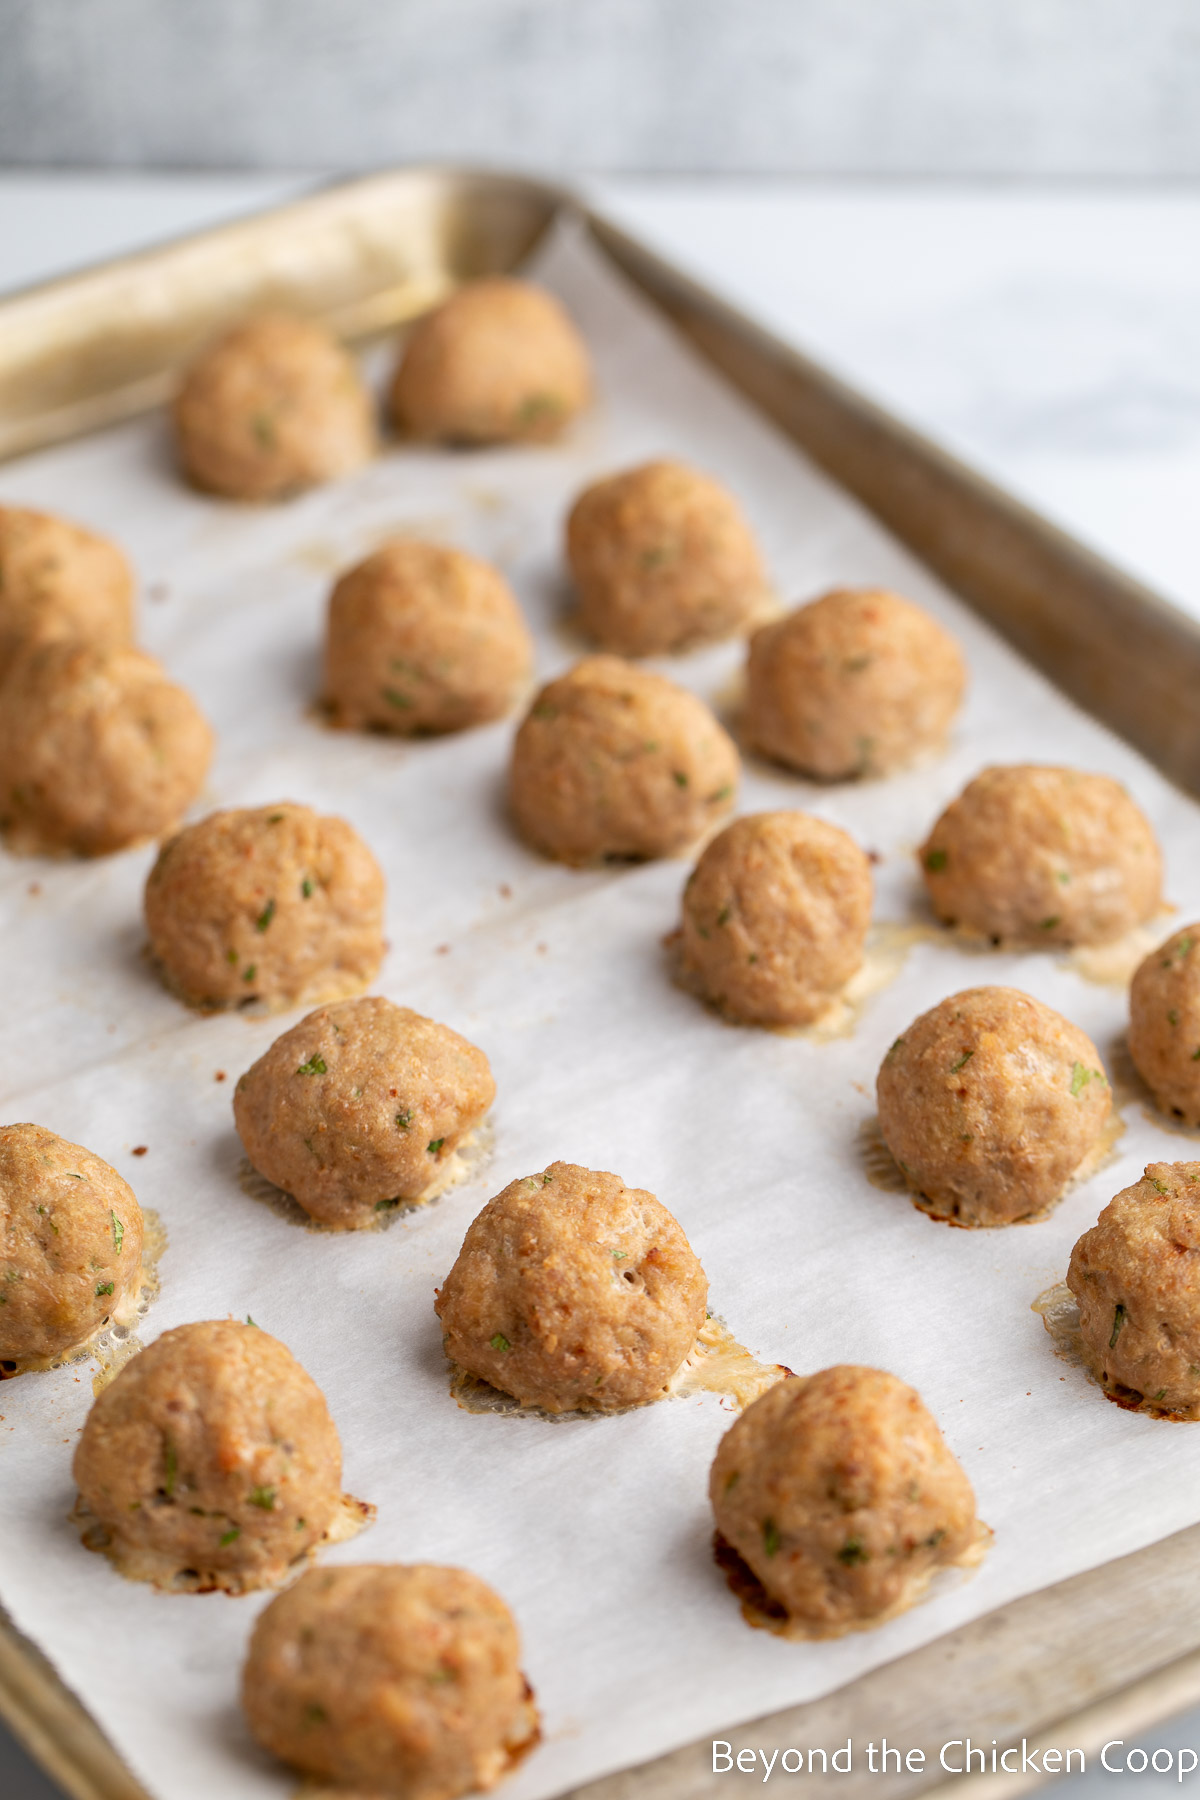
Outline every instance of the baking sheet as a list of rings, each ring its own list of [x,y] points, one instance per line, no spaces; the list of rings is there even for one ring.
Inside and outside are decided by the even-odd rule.
[[[329,1559],[458,1561],[490,1580],[516,1610],[547,1739],[504,1791],[532,1800],[772,1709],[813,1697],[1011,1598],[1142,1545],[1199,1518],[1200,1432],[1120,1412],[1054,1355],[1030,1300],[1063,1274],[1072,1241],[1148,1159],[1190,1157],[1197,1147],[1129,1106],[1117,1161],[1069,1195],[1049,1222],[1002,1232],[951,1232],[866,1181],[858,1141],[882,1052],[917,1012],[964,985],[1010,981],[1055,1006],[1092,1033],[1107,1060],[1124,1022],[1124,998],[1053,956],[975,954],[949,941],[917,943],[898,979],[869,1003],[852,1035],[823,1042],[727,1027],[670,984],[659,940],[675,924],[685,862],[577,874],[539,860],[517,843],[503,816],[503,775],[512,724],[413,745],[327,732],[311,714],[324,600],[331,576],[395,529],[432,534],[500,562],[535,625],[544,678],[575,659],[558,546],[569,496],[594,475],[653,454],[681,454],[730,482],[759,530],[780,591],[790,601],[846,581],[890,583],[927,605],[961,636],[974,672],[970,701],[945,759],[892,781],[829,789],[748,764],[740,809],[799,805],[841,824],[877,854],[877,919],[922,917],[913,849],[938,809],[988,760],[1063,760],[1125,779],[1161,834],[1180,919],[1200,909],[1200,809],[1047,685],[688,353],[579,238],[564,231],[538,260],[591,339],[604,400],[561,447],[452,454],[394,447],[355,480],[268,512],[226,506],[186,492],[172,475],[163,421],[146,420],[6,469],[0,499],[57,508],[119,538],[143,573],[143,639],[198,696],[221,736],[206,806],[293,798],[345,814],[365,835],[388,874],[390,949],[377,989],[453,1025],[487,1050],[499,1084],[488,1157],[468,1183],[383,1232],[335,1238],[295,1227],[243,1193],[229,1101],[235,1078],[291,1020],[191,1016],[159,988],[141,956],[140,894],[150,851],[75,866],[6,859],[0,867],[9,1020],[2,1060],[4,1117],[42,1122],[111,1160],[168,1227],[161,1291],[142,1336],[192,1318],[247,1314],[288,1343],[325,1390],[344,1440],[347,1488],[379,1506],[378,1524]],[[749,1630],[711,1561],[706,1468],[731,1414],[716,1397],[672,1401],[613,1419],[559,1421],[466,1414],[451,1403],[431,1299],[473,1214],[505,1182],[562,1156],[652,1188],[680,1219],[711,1278],[711,1305],[756,1353],[806,1371],[844,1359],[884,1365],[919,1387],[972,1478],[997,1541],[982,1570],[881,1631],[810,1647]],[[0,1595],[160,1800],[268,1800],[295,1787],[246,1737],[235,1702],[243,1645],[264,1597],[166,1596],[121,1580],[69,1526],[71,1451],[92,1397],[88,1364],[0,1387]],[[742,652],[731,645],[653,664],[718,703],[728,695]]]

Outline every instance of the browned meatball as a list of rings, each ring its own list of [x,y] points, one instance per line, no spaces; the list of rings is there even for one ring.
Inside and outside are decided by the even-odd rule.
[[[281,1036],[238,1082],[233,1103],[236,1128],[254,1168],[295,1198],[310,1215],[339,1229],[366,1226],[399,1200],[417,1201],[444,1183],[455,1151],[481,1120],[494,1099],[495,1085],[485,1053],[449,1028],[375,995],[319,1008]]]
[[[384,878],[371,852],[347,822],[288,801],[269,806],[214,812],[163,846],[146,884],[145,911],[151,950],[169,987],[188,1004],[208,1011],[235,1007],[253,999],[273,1011],[346,996],[364,989],[378,971],[386,947],[383,936]]]
[[[212,757],[213,733],[188,692],[169,680],[155,659],[132,648],[102,649],[68,641],[29,646],[14,660],[0,693],[0,822],[10,849],[24,853],[70,853],[87,856],[112,853],[172,830],[201,790]]]
[[[954,638],[922,608],[888,590],[836,590],[760,629],[750,641],[746,719],[747,738],[764,754],[808,775],[830,780],[890,772],[941,746],[961,703],[966,682],[965,662]]]
[[[542,688],[516,735],[510,772],[510,801],[516,825],[528,843],[550,857],[578,867],[610,858],[645,859],[673,855],[685,850],[732,808],[740,771],[736,747],[708,708],[695,696],[665,679],[612,656],[591,656]]]
[[[497,719],[510,711],[533,675],[533,642],[515,597],[499,572],[487,563],[458,551],[410,539],[395,539],[344,575],[331,594],[325,650],[325,693],[336,723],[355,728],[371,727],[407,735],[453,731]]]
[[[487,1204],[468,1229],[460,1254],[435,1299],[449,1359],[523,1403],[552,1412],[619,1409],[658,1400],[692,1348],[706,1313],[707,1279],[676,1220],[649,1191],[627,1189],[618,1176],[559,1162],[539,1174],[514,1181]]]
[[[1162,868],[1160,851],[1149,822],[1121,785],[1109,777],[1052,766],[1013,765],[986,768],[941,815],[919,853],[928,893],[939,919],[1004,943],[1034,946],[1088,945],[1109,942],[1152,916],[1161,905]]]
[[[198,487],[229,498],[251,501],[276,500],[351,472],[370,458],[376,446],[371,401],[352,358],[323,324],[284,313],[269,313],[234,326],[199,355],[186,374],[172,410],[180,459],[187,476]]]
[[[835,826],[800,812],[775,812],[739,817],[706,847],[684,890],[681,953],[681,977],[734,1020],[759,1025],[803,1025],[823,1014],[861,964],[873,899],[869,860],[848,835]]]
[[[828,1637],[881,1624],[919,1601],[938,1568],[976,1561],[988,1534],[976,1518],[973,1488],[916,1391],[889,1373],[867,1367],[835,1366],[808,1378],[793,1377],[771,1387],[733,1423],[718,1447],[710,1478],[710,1495],[718,1530],[718,1551],[729,1545],[761,1586],[758,1609],[784,1619],[806,1637]]]
[[[198,1585],[238,1592],[276,1584],[322,1540],[341,1511],[341,1447],[324,1395],[283,1344],[256,1326],[228,1320],[186,1324],[167,1332],[125,1365],[92,1405],[75,1454],[74,1472],[83,1505],[102,1531],[91,1530],[89,1547],[103,1548],[125,1575],[161,1586]]]
[[[479,1578],[457,1567],[381,1565],[312,1570],[268,1605],[255,1624],[243,1677],[243,1704],[252,1733],[266,1748],[297,1769],[354,1793],[417,1800],[445,1800],[494,1786],[536,1742],[540,1730],[532,1693],[519,1667],[520,1645],[515,1621],[501,1598]]]
[[[719,482],[683,464],[660,459],[595,483],[581,493],[569,514],[566,537],[567,558],[578,591],[580,624],[605,649],[626,656],[653,655],[725,638],[746,627],[763,604],[768,586],[758,545],[735,499]]]
[[[0,1366],[6,1374],[52,1363],[90,1340],[111,1322],[129,1325],[136,1315],[144,1274],[142,1267],[143,1219],[137,1200],[125,1181],[100,1157],[42,1127],[26,1123],[0,1128]]]
[[[417,437],[467,443],[546,440],[552,438],[591,400],[592,381],[589,357],[579,333],[560,303],[546,291],[514,278],[495,277],[471,281],[412,327],[392,384],[389,404],[397,426]]]
[[[1175,1114],[1191,1126],[1200,1125],[1200,923],[1181,928],[1143,960],[1134,974],[1130,992],[1129,1049],[1134,1062],[1162,1111]]]
[[[5,673],[18,650],[27,644],[71,639],[103,647],[128,645],[133,635],[134,574],[118,546],[62,518],[23,508],[0,506],[0,677]]]
[[[1096,1225],[1082,1235],[1072,1251],[1066,1282],[1078,1304],[1084,1357],[1110,1398],[1121,1404],[1191,1421],[1200,1417],[1200,1162],[1150,1163],[1142,1179],[1117,1194],[1103,1210]]]
[[[880,1069],[877,1084],[880,1130],[920,1206],[932,1216],[963,1226],[1007,1225],[1041,1216],[1060,1198],[1065,1186],[1098,1145],[1112,1106],[1111,1093],[1097,1050],[1087,1035],[1051,1008],[1009,987],[982,987],[952,995],[922,1015],[893,1043]]]

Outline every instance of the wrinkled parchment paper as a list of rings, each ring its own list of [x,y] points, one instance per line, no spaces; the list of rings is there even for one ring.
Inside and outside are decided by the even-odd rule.
[[[535,858],[509,831],[501,799],[511,723],[415,745],[328,732],[311,714],[324,599],[332,575],[395,530],[430,534],[500,562],[536,628],[543,677],[574,660],[558,544],[567,500],[590,477],[656,454],[685,456],[732,484],[761,534],[781,595],[796,601],[835,583],[890,583],[932,608],[964,641],[974,675],[969,704],[944,759],[887,782],[824,789],[749,765],[741,809],[798,806],[840,823],[879,855],[877,919],[923,917],[912,850],[939,808],[989,760],[1063,760],[1125,779],[1161,834],[1180,919],[1200,913],[1200,812],[1133,753],[1061,698],[685,350],[588,250],[568,236],[549,246],[539,269],[583,323],[597,360],[603,400],[562,447],[454,454],[394,447],[355,480],[273,510],[242,509],[189,494],[173,476],[163,420],[142,421],[0,471],[0,499],[57,508],[119,538],[142,571],[144,641],[197,695],[221,737],[205,806],[295,798],[348,816],[388,874],[390,950],[379,991],[455,1026],[487,1050],[499,1084],[490,1154],[466,1185],[378,1234],[320,1236],[291,1224],[243,1192],[229,1102],[235,1078],[291,1020],[192,1016],[159,987],[141,955],[140,895],[149,849],[86,865],[3,860],[3,1117],[39,1121],[109,1158],[168,1227],[161,1292],[141,1336],[193,1318],[247,1314],[284,1340],[326,1391],[344,1441],[347,1488],[379,1506],[378,1524],[329,1558],[462,1562],[494,1584],[516,1611],[547,1737],[505,1791],[531,1800],[833,1687],[1003,1602],[1145,1544],[1200,1517],[1200,1429],[1124,1414],[1056,1356],[1030,1301],[1064,1273],[1071,1242],[1147,1160],[1198,1153],[1130,1101],[1118,1157],[1036,1226],[972,1233],[943,1228],[866,1180],[858,1142],[883,1050],[917,1013],[962,986],[1009,981],[1053,1005],[1093,1035],[1107,1061],[1124,1023],[1124,998],[1051,955],[990,955],[924,941],[847,1036],[824,1042],[726,1026],[669,983],[660,938],[675,925],[684,862],[576,874]],[[918,1386],[973,1480],[996,1543],[983,1568],[883,1630],[809,1647],[748,1629],[712,1562],[705,1476],[730,1410],[711,1394],[601,1421],[476,1416],[452,1404],[431,1300],[472,1216],[501,1185],[560,1157],[611,1170],[656,1192],[681,1220],[711,1279],[711,1303],[743,1343],[802,1372],[845,1359],[884,1366]],[[70,1456],[93,1394],[88,1363],[0,1387],[0,1594],[159,1800],[279,1800],[295,1783],[249,1742],[235,1700],[244,1644],[264,1597],[166,1596],[122,1580],[74,1534]],[[653,665],[721,703],[743,654],[728,646]]]

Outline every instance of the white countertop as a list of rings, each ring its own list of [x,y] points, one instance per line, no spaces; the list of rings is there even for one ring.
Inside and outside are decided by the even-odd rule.
[[[594,200],[694,273],[1200,618],[1200,187],[1090,188],[623,179],[588,183]],[[288,197],[312,178],[0,174],[0,292]],[[48,1800],[52,1793],[0,1731],[0,1794],[7,1800]],[[1089,1774],[1062,1784],[1063,1800],[1086,1800],[1115,1783],[1127,1799],[1158,1791],[1164,1778]],[[1200,1745],[1199,1709],[1146,1739],[1148,1746]]]

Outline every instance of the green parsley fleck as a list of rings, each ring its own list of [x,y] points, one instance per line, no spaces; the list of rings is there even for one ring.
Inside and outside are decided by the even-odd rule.
[[[934,848],[927,851],[924,857],[924,867],[929,872],[935,873],[940,872],[946,868],[948,861],[948,852],[940,848]]]
[[[843,1565],[848,1566],[864,1563],[869,1560],[869,1555],[860,1538],[849,1538],[837,1553],[837,1558]]]
[[[277,436],[274,422],[269,415],[259,413],[252,417],[251,426],[254,437],[264,449],[271,450],[275,448],[277,443]]]
[[[732,906],[726,905],[718,913],[716,922],[718,926],[725,926],[730,920],[732,916]]]
[[[1160,1181],[1156,1178],[1150,1178],[1152,1186],[1160,1193],[1165,1195],[1170,1192],[1168,1185]]]
[[[1168,1022],[1173,1027],[1177,1027],[1179,1020],[1179,1014],[1177,1010],[1172,1008],[1168,1010],[1167,1015]]]
[[[1088,1083],[1094,1080],[1099,1082],[1103,1085],[1107,1085],[1106,1078],[1101,1070],[1089,1069],[1080,1062],[1076,1061],[1073,1065],[1073,1069],[1070,1092],[1073,1097],[1078,1099]]]
[[[237,1540],[240,1535],[240,1527],[235,1524],[225,1531],[219,1538],[219,1547],[225,1547]]]
[[[327,1074],[327,1065],[319,1053],[314,1052],[307,1062],[300,1065],[296,1072],[301,1075],[313,1076]]]
[[[964,1052],[960,1058],[951,1065],[950,1072],[955,1073],[962,1069],[974,1054],[974,1049],[969,1049]]]
[[[242,978],[244,983],[250,983],[254,981],[257,971],[257,965],[251,962],[247,967],[243,974]]]
[[[530,717],[550,721],[558,717],[558,710],[555,706],[542,702],[535,705],[531,710]]]
[[[1056,878],[1059,884],[1064,886],[1070,884],[1072,877],[1070,871],[1065,870],[1061,870],[1056,873]]]
[[[117,1216],[114,1211],[110,1210],[110,1216],[114,1248],[114,1253],[121,1254],[125,1230],[123,1223]]]
[[[255,1486],[248,1497],[249,1503],[264,1511],[271,1511],[275,1509],[276,1503],[276,1489],[268,1486]]]
[[[1200,1047],[1192,1054],[1191,1060],[1200,1061]]]
[[[1167,1390],[1165,1387],[1159,1390],[1153,1397],[1154,1402],[1162,1401],[1166,1394]]]
[[[757,963],[759,959],[757,953],[751,952],[747,958],[747,962],[752,965]]]
[[[386,1198],[375,1202],[374,1211],[378,1213],[396,1208],[399,1204],[399,1198]]]
[[[316,1703],[308,1703],[304,1709],[303,1717],[305,1725],[321,1724],[327,1721],[328,1716],[324,1708]]]
[[[769,1557],[774,1557],[781,1547],[782,1540],[778,1527],[773,1519],[769,1518],[762,1522],[762,1533],[764,1552]]]
[[[114,1294],[114,1283],[110,1281],[105,1284],[98,1284],[95,1289],[95,1297],[110,1296]]]
[[[490,1338],[490,1346],[498,1352],[508,1352],[511,1348],[511,1343],[504,1334],[498,1332]]]
[[[1118,1303],[1115,1309],[1113,1326],[1108,1348],[1115,1347],[1127,1317],[1127,1312],[1125,1307],[1122,1303]]]
[[[732,785],[726,784],[714,792],[710,799],[712,803],[721,802],[731,797],[733,790]]]
[[[255,921],[255,928],[260,933],[265,933],[272,921],[276,910],[276,902],[273,897],[268,900],[266,905]]]
[[[282,812],[276,812],[268,816],[267,823],[273,825],[282,822],[285,816]]]
[[[312,879],[306,876],[302,881],[300,890],[302,898],[306,899],[310,898],[315,890],[315,884]]]
[[[677,770],[673,772],[673,778],[677,786],[682,789],[686,788],[689,784],[689,779],[686,773]]]
[[[406,1109],[396,1113],[395,1118],[395,1122],[398,1128],[402,1130],[407,1131],[411,1125],[413,1118],[413,1113],[411,1109]]]
[[[249,1326],[257,1329],[257,1323],[248,1312],[245,1319],[245,1323]]]
[[[226,952],[226,960],[231,966],[235,966],[239,959],[238,951],[230,947]]]
[[[1044,931],[1049,931],[1053,930],[1059,926],[1062,918],[1058,915],[1054,915],[1040,921],[1040,929]]]
[[[730,1473],[725,1482],[724,1491],[727,1495],[735,1487],[740,1480],[741,1474],[741,1470],[735,1470]]]
[[[413,699],[391,686],[385,686],[382,691],[383,696],[390,706],[398,710],[410,710],[414,704]]]
[[[441,1150],[445,1141],[444,1137],[429,1141],[427,1148],[427,1153],[436,1156]]]

